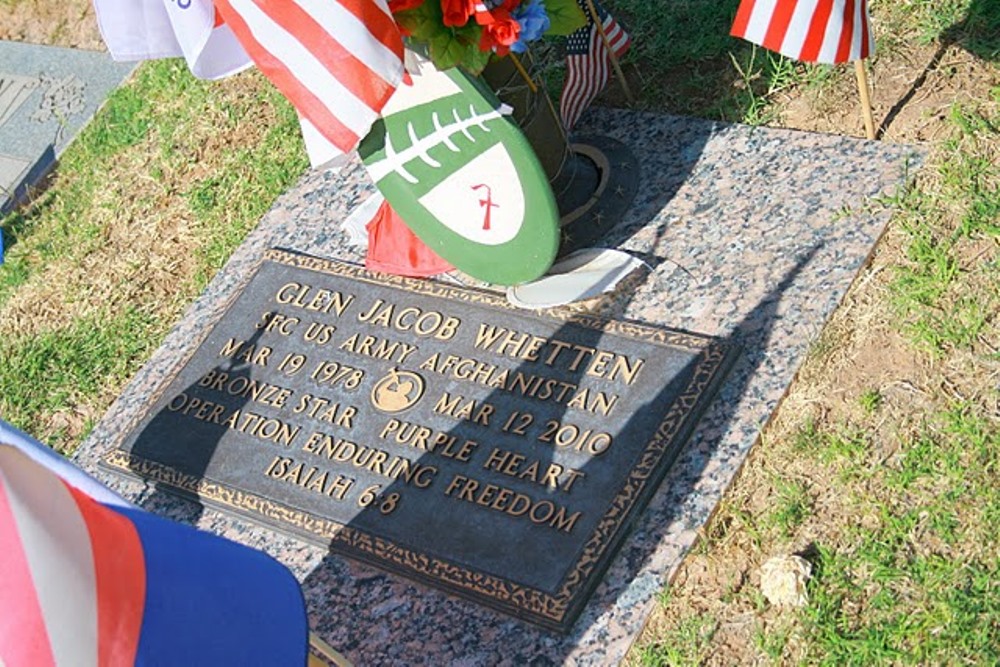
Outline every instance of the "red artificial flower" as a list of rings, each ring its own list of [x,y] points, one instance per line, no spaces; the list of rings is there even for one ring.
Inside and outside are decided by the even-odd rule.
[[[519,40],[520,26],[517,21],[513,19],[505,9],[497,8],[492,11],[493,21],[483,27],[479,48],[483,51],[494,50],[499,56],[506,56],[511,46]]]
[[[491,10],[485,8],[485,5],[479,5],[482,9],[475,11],[475,19],[479,25],[489,25],[499,20],[502,21],[510,20],[510,13],[520,5],[520,0],[505,0]]]
[[[441,0],[441,5],[443,12],[443,25],[451,27],[462,27],[467,23],[469,18],[475,11],[475,0]]]

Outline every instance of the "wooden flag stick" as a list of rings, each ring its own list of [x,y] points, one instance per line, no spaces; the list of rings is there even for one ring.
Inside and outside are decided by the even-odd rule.
[[[310,651],[308,658],[308,667],[325,667],[329,664],[339,667],[353,667],[353,663],[333,648],[314,632],[310,630],[309,635],[309,646],[322,656],[322,661],[318,658]]]
[[[514,53],[510,53],[509,55],[517,70],[529,87],[530,91],[533,93],[537,93],[538,89],[536,85],[523,65]]]
[[[588,8],[592,18],[604,43],[613,66],[630,105],[634,105],[635,101],[624,75],[617,57],[612,48],[593,0],[587,0]]]
[[[866,70],[862,59],[854,60],[856,76],[866,131],[867,139],[872,140],[876,138],[874,122]]]

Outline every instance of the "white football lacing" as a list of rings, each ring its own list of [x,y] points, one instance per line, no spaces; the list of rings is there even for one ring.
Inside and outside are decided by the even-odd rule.
[[[407,122],[407,132],[411,142],[410,146],[401,151],[396,151],[387,132],[385,140],[385,158],[366,167],[374,181],[378,182],[390,173],[395,173],[411,184],[416,184],[420,181],[405,168],[406,163],[418,158],[432,168],[440,168],[441,164],[429,155],[428,150],[439,144],[443,144],[451,151],[457,153],[461,149],[450,139],[454,134],[462,133],[470,142],[475,143],[476,139],[469,131],[470,127],[477,126],[487,133],[492,132],[485,122],[510,114],[512,110],[507,104],[501,104],[499,108],[480,114],[476,113],[474,106],[469,104],[470,118],[462,120],[456,108],[451,109],[455,121],[442,127],[437,112],[432,112],[433,132],[422,138],[417,137],[412,122]]]

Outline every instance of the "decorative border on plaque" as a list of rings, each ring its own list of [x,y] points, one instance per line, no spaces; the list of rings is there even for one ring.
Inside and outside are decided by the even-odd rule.
[[[713,338],[656,328],[636,322],[606,319],[562,309],[545,310],[546,318],[664,346],[682,347],[699,353],[689,384],[671,405],[606,511],[555,595],[443,560],[348,526],[214,481],[185,474],[173,468],[120,450],[124,437],[148,416],[144,413],[134,415],[116,437],[113,448],[103,455],[102,463],[110,469],[163,484],[216,505],[227,507],[245,516],[269,518],[373,564],[382,564],[390,571],[437,584],[452,591],[489,598],[495,606],[555,629],[560,629],[582,588],[608,548],[623,536],[618,531],[659,476],[665,475],[667,466],[658,469],[674,438],[693,416],[692,409],[728,368],[729,348]],[[361,266],[269,248],[202,333],[193,339],[189,352],[177,361],[149,397],[150,406],[169,388],[171,375],[188,363],[263,264],[268,261],[381,286],[390,286],[423,295],[526,314],[497,294],[466,287],[454,287],[437,282],[369,272]]]
[[[559,622],[564,617],[569,600],[562,590],[556,598],[539,591],[419,553],[388,540],[371,535],[340,523],[316,516],[250,493],[208,480],[185,474],[167,466],[115,449],[104,455],[103,463],[113,469],[164,484],[212,503],[228,507],[245,515],[268,517],[315,536],[366,555],[374,562],[389,562],[420,577],[444,582],[453,587],[488,597],[502,604],[520,599],[520,604],[508,604],[511,608],[530,612]]]

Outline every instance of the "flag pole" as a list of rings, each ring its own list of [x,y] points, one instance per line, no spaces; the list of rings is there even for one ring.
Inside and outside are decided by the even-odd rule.
[[[876,138],[873,114],[871,105],[868,81],[863,59],[859,59],[854,61],[857,82],[862,109],[867,138],[872,141]]]
[[[587,0],[588,9],[608,52],[610,59],[630,105],[636,104],[634,98],[625,78],[618,59],[613,50],[605,31],[603,23],[600,18],[593,0]]]
[[[312,649],[322,657],[321,661],[311,650],[308,657],[308,667],[328,667],[329,663],[337,667],[353,667],[353,663],[333,648],[314,632],[310,630],[309,635],[309,644]]]
[[[516,69],[528,86],[532,93],[537,93],[538,90],[537,86],[523,65],[513,52],[509,54],[509,55]]]

